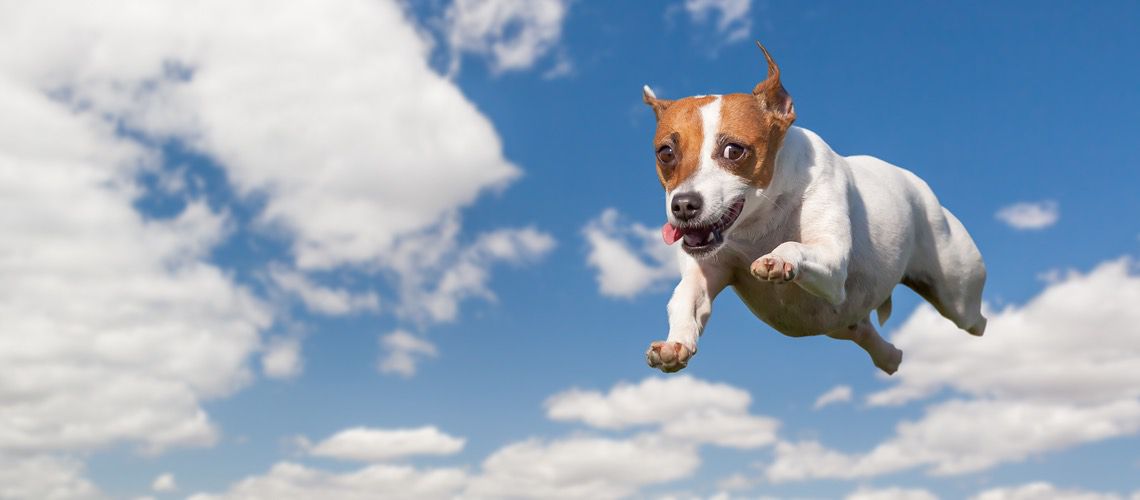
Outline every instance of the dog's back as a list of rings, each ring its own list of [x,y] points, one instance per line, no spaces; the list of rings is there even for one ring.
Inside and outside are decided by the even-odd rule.
[[[910,171],[870,156],[851,156],[844,159],[850,168],[860,198],[867,206],[873,247],[878,249],[910,248],[909,255],[901,256],[906,262],[898,281],[912,289],[933,305],[940,313],[971,334],[982,335],[986,322],[980,311],[981,294],[986,274],[981,254],[968,232],[958,219],[942,205],[927,183]],[[911,220],[894,220],[905,216]]]

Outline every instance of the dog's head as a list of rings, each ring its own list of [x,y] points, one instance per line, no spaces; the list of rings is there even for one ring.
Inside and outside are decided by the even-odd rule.
[[[751,94],[739,94],[696,96],[675,100],[659,99],[647,85],[643,90],[643,99],[653,110],[658,121],[654,144],[659,179],[666,191],[667,222],[662,230],[667,245],[681,239],[684,250],[695,257],[710,256],[721,247],[738,217],[754,208],[773,178],[777,153],[787,130],[796,118],[791,98],[781,84],[779,68],[764,47],[757,42],[767,61],[768,75],[764,81],[756,85]]]

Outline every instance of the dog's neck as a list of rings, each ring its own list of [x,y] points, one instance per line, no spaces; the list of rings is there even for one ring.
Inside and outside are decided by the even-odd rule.
[[[751,201],[756,206],[742,221],[741,227],[747,227],[749,238],[760,238],[772,234],[780,228],[786,228],[788,220],[794,213],[810,184],[812,167],[816,154],[810,132],[798,127],[793,126],[788,129],[776,154],[772,179],[766,189],[757,189]]]

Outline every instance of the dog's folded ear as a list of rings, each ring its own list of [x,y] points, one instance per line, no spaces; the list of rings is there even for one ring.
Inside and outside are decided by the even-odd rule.
[[[657,119],[660,119],[661,115],[673,102],[672,100],[658,99],[653,91],[648,85],[643,85],[643,101],[652,108]]]
[[[763,53],[767,63],[767,78],[755,86],[752,93],[758,100],[763,108],[773,114],[774,117],[783,122],[788,126],[795,120],[796,116],[792,99],[782,85],[780,78],[780,72],[779,68],[764,46],[759,41],[755,42]]]

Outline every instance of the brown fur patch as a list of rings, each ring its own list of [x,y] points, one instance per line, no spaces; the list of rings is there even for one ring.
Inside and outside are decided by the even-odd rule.
[[[776,155],[790,124],[777,115],[766,110],[757,97],[749,94],[728,94],[721,97],[720,130],[707,132],[719,134],[717,145],[713,152],[714,158],[722,167],[734,174],[745,179],[754,187],[765,188],[769,185],[774,174]],[[657,169],[660,182],[666,190],[672,190],[697,171],[701,161],[700,152],[704,136],[700,108],[714,100],[712,96],[682,98],[664,109],[659,121],[654,144],[655,151],[666,144],[672,147],[677,158],[671,168],[658,164]],[[719,155],[727,143],[736,143],[747,147],[749,151],[745,157],[735,162],[724,159]]]
[[[755,96],[747,94],[729,94],[722,97],[721,122],[722,143],[736,143],[749,147],[748,156],[734,162],[719,158],[723,144],[717,149],[718,160],[722,166],[734,174],[748,180],[750,185],[760,188],[766,188],[770,183],[774,174],[776,155],[788,128],[772,114],[766,111]]]
[[[663,166],[658,162],[657,171],[661,184],[669,192],[694,173],[700,165],[700,151],[703,139],[702,123],[700,107],[713,101],[711,96],[685,98],[674,101],[659,114],[657,131],[654,140],[654,152],[666,145],[671,146],[677,158],[671,167]]]
[[[714,100],[714,96],[690,97],[674,101],[660,100],[645,93],[643,98],[654,110],[658,123],[654,144],[654,152],[667,145],[673,149],[676,159],[671,165],[662,165],[658,160],[657,169],[660,182],[669,192],[696,172],[701,163],[700,152],[705,133],[718,134],[713,158],[721,167],[746,180],[754,187],[765,188],[770,184],[774,175],[776,156],[788,129],[795,120],[796,116],[792,99],[782,85],[778,66],[764,47],[757,42],[765,58],[768,68],[768,77],[754,87],[752,94],[729,94],[721,97],[720,131],[703,131],[700,108]],[[724,159],[721,153],[729,142],[748,147],[748,154],[736,161]]]

